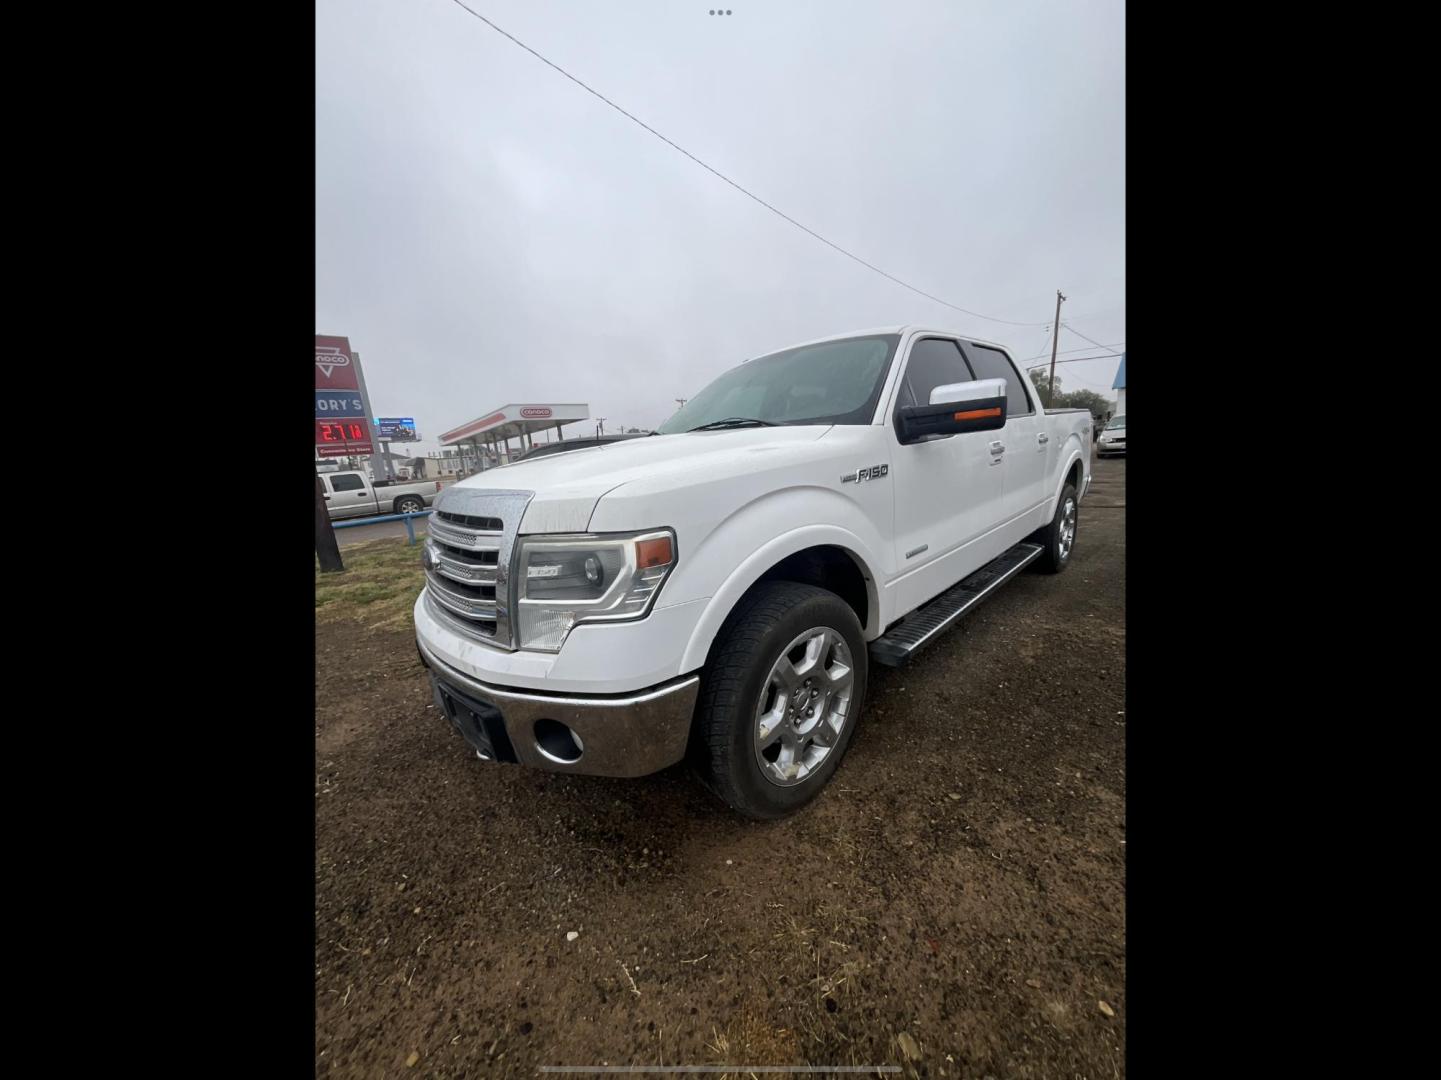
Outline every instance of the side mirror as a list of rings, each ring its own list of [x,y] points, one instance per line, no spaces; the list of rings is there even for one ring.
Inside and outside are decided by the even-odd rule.
[[[903,444],[918,442],[928,436],[1001,429],[1006,420],[1006,384],[1004,379],[996,378],[939,386],[932,390],[929,405],[903,407],[898,410],[895,423],[898,439]]]

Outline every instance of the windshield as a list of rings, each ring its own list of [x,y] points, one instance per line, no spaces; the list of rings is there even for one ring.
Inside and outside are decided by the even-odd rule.
[[[877,335],[837,340],[783,351],[743,363],[718,377],[657,429],[659,435],[690,431],[702,425],[735,418],[759,420],[772,424],[870,424],[899,335]]]
[[[593,444],[577,440],[574,445],[566,445],[566,441],[548,444],[543,444],[527,452],[522,459],[528,459],[543,456],[547,456],[575,449],[583,448]]]
[[[1123,414],[1111,419],[1106,425],[1104,430],[1125,429],[1125,415]]]

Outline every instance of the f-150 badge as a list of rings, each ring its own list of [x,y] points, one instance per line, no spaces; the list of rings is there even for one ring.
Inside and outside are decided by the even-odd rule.
[[[879,479],[887,476],[889,471],[888,463],[861,468],[852,473],[841,476],[841,483],[856,482],[862,482]]]

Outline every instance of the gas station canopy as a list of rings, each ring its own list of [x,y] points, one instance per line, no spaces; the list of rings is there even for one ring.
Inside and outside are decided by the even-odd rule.
[[[508,404],[484,416],[445,433],[440,436],[441,445],[457,445],[462,443],[503,442],[513,437],[523,437],[531,433],[551,429],[559,429],[561,425],[589,419],[589,409],[587,404]]]
[[[532,433],[554,429],[558,437],[563,440],[562,425],[589,419],[589,407],[585,404],[508,404],[478,419],[446,432],[440,438],[441,445],[459,446],[463,472],[468,474],[472,468],[482,470],[491,465],[514,460],[509,443],[510,438],[518,438],[521,453],[532,447]]]

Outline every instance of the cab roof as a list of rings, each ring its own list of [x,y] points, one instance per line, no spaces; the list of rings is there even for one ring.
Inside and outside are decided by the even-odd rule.
[[[976,344],[994,348],[1009,352],[1005,346],[952,329],[913,324],[897,325],[857,330],[827,336],[773,350],[762,355],[829,342],[859,337],[896,334],[904,337],[909,334],[932,334],[953,337]]]

